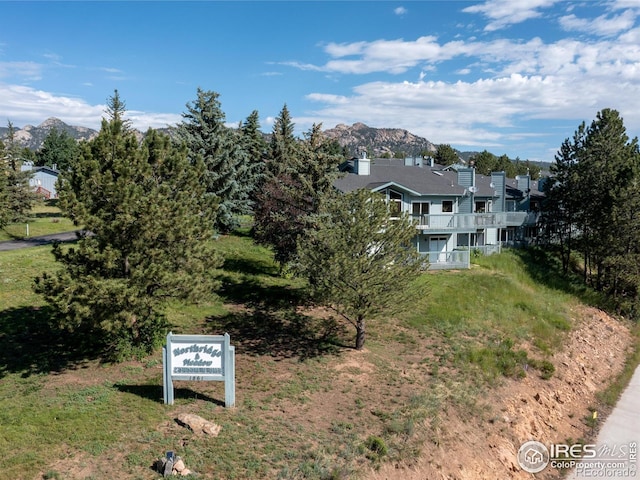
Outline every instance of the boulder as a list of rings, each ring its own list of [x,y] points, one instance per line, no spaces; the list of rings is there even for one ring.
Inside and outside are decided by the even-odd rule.
[[[188,428],[197,434],[205,434],[213,436],[217,436],[221,430],[221,426],[206,420],[198,415],[185,413],[178,415],[177,420],[178,423]]]

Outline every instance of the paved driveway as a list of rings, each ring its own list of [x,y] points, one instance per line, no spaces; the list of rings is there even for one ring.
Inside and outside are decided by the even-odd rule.
[[[0,251],[6,251],[49,244],[53,243],[55,241],[66,242],[73,241],[77,239],[76,231],[60,233],[28,238],[29,239],[5,241],[0,242]]]

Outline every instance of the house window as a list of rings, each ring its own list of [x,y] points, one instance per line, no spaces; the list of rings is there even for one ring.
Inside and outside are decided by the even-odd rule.
[[[445,213],[452,213],[453,211],[453,201],[449,200],[446,200],[442,202],[442,212]]]
[[[486,201],[476,201],[475,204],[475,212],[478,213],[486,213]]]
[[[403,196],[399,193],[391,190],[389,190],[389,206],[392,219],[399,217],[402,211],[402,200]]]
[[[431,205],[427,202],[415,202],[413,203],[412,204],[412,215],[415,216],[428,215],[429,213],[429,205]]]
[[[412,216],[413,220],[417,221],[419,225],[428,225],[429,203],[427,202],[412,202]]]

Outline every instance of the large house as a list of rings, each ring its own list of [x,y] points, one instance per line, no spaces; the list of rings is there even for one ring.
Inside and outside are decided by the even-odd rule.
[[[535,234],[538,206],[542,196],[535,183],[526,176],[508,179],[503,171],[492,173],[489,177],[476,174],[473,167],[443,168],[423,159],[369,159],[365,156],[347,161],[340,169],[347,174],[335,181],[336,188],[344,193],[363,188],[385,195],[393,213],[407,212],[416,224],[416,235],[413,241],[415,248],[429,259],[430,269],[469,268],[471,252],[478,251],[489,254],[500,251],[502,245],[526,241]]]

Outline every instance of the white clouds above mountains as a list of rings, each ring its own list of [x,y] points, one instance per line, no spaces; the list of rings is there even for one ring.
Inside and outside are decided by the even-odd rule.
[[[49,117],[56,117],[68,124],[82,126],[99,129],[101,118],[105,116],[106,105],[91,105],[81,99],[35,89],[25,86],[8,85],[0,83],[0,105],[2,105],[2,112],[8,119],[17,118],[23,119],[20,125],[28,123],[37,125]],[[177,114],[170,114],[133,111],[127,111],[127,117],[131,120],[134,127],[144,131],[150,127],[155,128],[162,128],[181,121],[181,116]]]
[[[351,94],[334,95],[317,92],[308,95],[309,99],[323,106],[313,112],[327,124],[361,121],[374,126],[394,125],[428,137],[433,141],[471,147],[480,146],[508,147],[520,139],[542,137],[544,133],[527,134],[525,123],[544,120],[561,122],[572,118],[591,119],[599,109],[608,107],[619,109],[630,127],[638,130],[640,124],[640,28],[633,29],[638,12],[629,9],[612,16],[605,14],[589,20],[579,18],[575,13],[558,19],[563,29],[592,33],[590,37],[560,38],[554,41],[545,41],[537,37],[527,40],[503,38],[483,41],[475,39],[440,42],[436,36],[426,36],[411,40],[398,39],[325,45],[324,51],[331,58],[317,69],[345,75],[355,75],[382,72],[403,78],[393,80],[368,82],[354,88]],[[557,2],[553,0],[536,0],[517,2],[499,0],[465,8],[467,13],[481,13],[491,19],[491,28],[503,27],[541,15],[543,10]],[[560,143],[546,150],[543,160],[551,160]],[[457,80],[444,79],[443,72],[451,69],[459,75]],[[616,8],[630,2],[617,2]],[[415,70],[415,76],[407,78]]]
[[[640,0],[584,1],[550,0],[488,0],[457,2],[435,1],[390,5],[385,2],[350,2],[352,16],[339,17],[345,7],[337,2],[295,2],[295,8],[264,7],[258,23],[249,28],[247,11],[231,2],[194,2],[209,12],[223,7],[232,13],[219,27],[226,42],[214,42],[210,30],[197,31],[191,21],[182,26],[174,20],[176,12],[183,13],[178,2],[160,2],[152,14],[166,10],[166,24],[175,29],[170,42],[159,48],[163,33],[156,28],[129,38],[117,47],[110,41],[105,51],[95,45],[69,42],[46,31],[49,19],[28,39],[18,43],[0,33],[0,122],[10,118],[16,125],[37,124],[52,115],[68,123],[97,128],[104,113],[104,99],[116,87],[137,109],[128,113],[136,128],[161,127],[181,121],[181,114],[161,112],[181,109],[198,86],[221,93],[229,122],[235,124],[255,108],[264,116],[263,127],[267,131],[283,100],[292,112],[298,133],[321,121],[327,129],[339,123],[363,122],[374,127],[401,127],[437,143],[448,143],[459,149],[491,148],[496,153],[550,161],[564,139],[583,121],[590,121],[602,107],[619,110],[632,137],[640,132]],[[322,13],[333,10],[332,22],[318,28],[300,27],[300,15]],[[118,7],[108,2],[89,2],[86,8],[103,8],[118,14]],[[107,38],[111,23],[105,23],[95,37]],[[15,3],[10,8],[31,8],[31,2]],[[228,99],[234,100],[236,110],[229,114]],[[53,2],[51,8],[62,10],[61,3]]]

